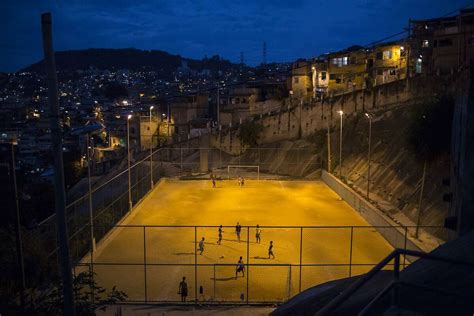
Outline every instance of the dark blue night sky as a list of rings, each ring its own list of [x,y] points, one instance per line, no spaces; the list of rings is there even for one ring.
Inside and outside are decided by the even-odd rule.
[[[356,44],[363,45],[400,31],[407,26],[409,17],[417,19],[437,17],[474,2],[465,0],[255,0],[251,1],[211,0],[59,0],[52,1],[40,0],[2,0],[0,4],[1,32],[0,71],[14,71],[41,59],[42,54],[40,20],[40,14],[49,10],[53,14],[55,50],[91,48],[116,48],[133,47],[143,49],[158,49],[188,57],[197,58],[218,54],[233,61],[238,61],[243,50],[246,64],[259,64],[262,60],[262,42],[267,41],[267,61],[289,61],[301,57],[311,57],[330,51],[334,51]]]

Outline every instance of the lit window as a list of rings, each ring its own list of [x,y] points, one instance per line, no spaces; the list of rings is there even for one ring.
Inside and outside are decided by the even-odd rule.
[[[422,47],[426,47],[424,48],[429,47],[429,41],[427,40],[423,40],[422,45]]]
[[[388,60],[392,58],[392,51],[390,50],[385,50],[387,51],[383,51],[383,60]]]

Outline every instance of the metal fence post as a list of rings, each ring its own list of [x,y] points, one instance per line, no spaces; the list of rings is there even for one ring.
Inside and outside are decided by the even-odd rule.
[[[405,225],[405,229],[404,244],[404,250],[407,250],[407,233],[408,229]],[[403,257],[403,270],[406,266],[406,254],[404,254]]]
[[[300,227],[300,248],[299,265],[299,293],[301,293],[302,281],[302,250],[303,232],[303,227]],[[290,277],[291,279],[291,274]]]
[[[195,226],[194,229],[195,230],[194,237],[194,259],[195,257],[194,264],[194,272],[195,276],[194,280],[195,286],[195,306],[197,303],[197,247],[197,226]]]
[[[250,233],[249,235],[250,226],[248,226],[247,229],[247,272],[246,289],[246,304],[250,303],[249,302],[249,239]]]
[[[353,232],[354,228],[355,227],[351,226],[351,230],[350,245],[350,250],[349,267],[349,277],[351,277],[352,273],[352,261],[353,245]]]
[[[216,298],[216,264],[214,264],[213,267],[213,281],[214,279],[213,286],[213,299],[215,302]]]
[[[143,226],[143,236],[144,254],[144,287],[145,303],[147,303],[147,270],[146,255],[147,257],[146,250],[146,226]]]
[[[398,292],[400,265],[400,253],[397,252],[395,257],[394,260],[394,271],[393,269],[394,275],[393,274],[394,280],[394,285],[392,295],[392,306],[396,307],[398,303]]]

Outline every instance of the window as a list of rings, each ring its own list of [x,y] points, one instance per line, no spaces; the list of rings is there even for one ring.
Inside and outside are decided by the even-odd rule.
[[[327,73],[325,72],[321,72],[321,80],[326,80],[327,76]]]
[[[429,41],[427,40],[423,40],[422,45],[422,47],[427,48],[425,47],[429,47]]]
[[[383,60],[388,60],[392,58],[392,51],[390,50],[385,50],[387,51],[383,51]]]
[[[395,69],[391,69],[390,71],[389,69],[389,75],[394,76],[398,73],[397,72]]]
[[[299,83],[299,77],[294,77],[294,82],[295,84]]]
[[[334,74],[330,74],[329,80],[330,79],[331,80],[335,80],[336,79],[336,75]]]
[[[376,55],[376,59],[378,60],[382,60],[383,58],[383,53],[381,52],[377,52]]]
[[[438,42],[438,47],[446,47],[451,46],[453,45],[452,40],[448,38],[449,39],[440,39]]]
[[[331,62],[332,64],[338,66],[336,67],[341,67],[349,64],[349,57],[345,56],[347,57],[344,57],[332,58]]]
[[[422,72],[422,59],[420,58],[418,58],[416,62],[415,69],[416,73],[418,73],[418,74]]]

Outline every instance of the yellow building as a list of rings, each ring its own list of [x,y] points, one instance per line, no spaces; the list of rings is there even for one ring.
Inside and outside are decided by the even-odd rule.
[[[367,54],[366,50],[360,47],[355,47],[344,51],[333,53],[327,55],[328,61],[328,71],[329,75],[328,90],[328,94],[357,90],[365,87],[365,80],[367,76],[366,58]]]
[[[406,72],[408,52],[408,48],[406,44],[402,42],[398,42],[394,43],[387,43],[376,46],[371,55],[367,60],[368,69],[374,85],[378,85],[406,78]]]
[[[292,90],[293,98],[307,100],[311,99],[313,95],[312,82],[312,78],[311,63],[305,60],[299,60],[294,63],[292,67],[291,78],[290,90]]]

